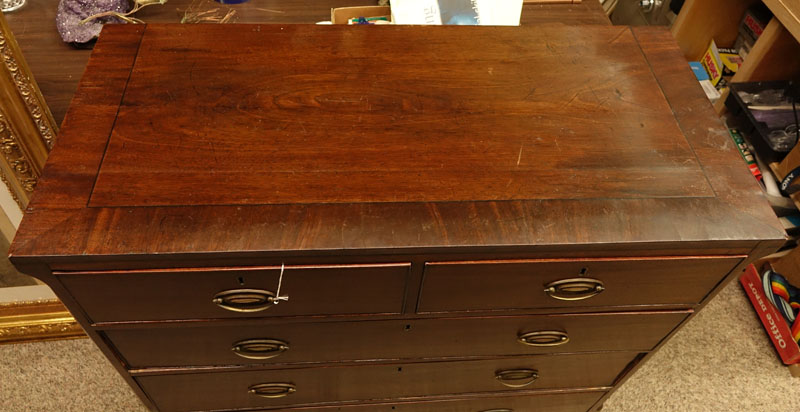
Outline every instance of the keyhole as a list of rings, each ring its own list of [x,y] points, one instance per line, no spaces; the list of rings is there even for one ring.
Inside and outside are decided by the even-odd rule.
[[[582,267],[579,273],[580,276],[585,276],[587,274],[588,270],[585,266],[583,269]]]
[[[402,372],[402,367],[398,367],[397,370],[398,372]]]
[[[239,284],[242,286],[244,285],[244,281],[243,277],[239,277],[238,280]]]
[[[407,331],[411,330],[411,326],[412,325],[408,324],[406,326],[405,324],[404,330]]]

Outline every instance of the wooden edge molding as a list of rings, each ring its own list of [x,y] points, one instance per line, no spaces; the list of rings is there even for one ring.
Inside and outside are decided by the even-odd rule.
[[[0,344],[35,342],[59,339],[67,339],[85,337],[86,335],[78,323],[66,309],[61,302],[56,299],[0,303]]]
[[[50,111],[24,59],[20,49],[1,12],[0,14],[0,178],[6,185],[20,208],[24,210],[40,176],[48,153],[54,144],[57,132],[57,127]]]

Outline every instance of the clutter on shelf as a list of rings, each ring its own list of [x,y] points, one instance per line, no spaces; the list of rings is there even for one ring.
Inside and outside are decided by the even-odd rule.
[[[772,12],[760,2],[746,10],[740,22],[737,38],[732,44],[719,44],[712,38],[699,62],[690,62],[693,68],[701,65],[705,72],[705,76],[701,76],[696,70],[695,72],[707,96],[712,102],[716,102],[724,93],[734,75],[738,72],[756,41],[761,35],[772,17]]]
[[[726,105],[731,114],[740,119],[739,125],[743,132],[749,136],[753,136],[752,143],[755,147],[757,152],[768,161],[782,161],[795,146],[800,136],[798,128],[798,113],[800,98],[800,84],[792,81],[734,83],[730,85],[731,93]]]

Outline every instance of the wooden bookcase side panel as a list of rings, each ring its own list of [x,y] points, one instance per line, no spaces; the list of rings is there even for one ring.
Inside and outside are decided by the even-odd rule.
[[[782,24],[792,34],[794,38],[800,40],[800,3],[796,0],[763,0],[764,4],[769,8]]]
[[[800,44],[780,22],[777,18],[773,17],[753,47],[736,75],[732,78],[732,82],[770,81],[791,79],[800,76],[800,58],[796,57],[800,55]],[[715,108],[718,113],[722,113],[725,107],[725,101],[728,95],[727,89],[715,104]]]
[[[688,61],[699,61],[713,38],[720,47],[733,46],[738,33],[738,25],[745,11],[759,0],[687,0],[675,21],[672,27],[672,33]]]

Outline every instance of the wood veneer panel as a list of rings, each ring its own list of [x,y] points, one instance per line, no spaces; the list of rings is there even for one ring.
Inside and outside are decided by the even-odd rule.
[[[585,388],[611,385],[622,370],[638,354],[631,352],[602,353],[573,355],[545,355],[526,358],[451,362],[405,363],[351,367],[328,367],[324,368],[210,373],[179,375],[143,376],[136,379],[162,412],[268,407],[364,400],[394,399],[426,395],[436,395],[511,392],[515,390],[500,384],[494,375],[500,370],[525,368],[538,370],[539,378],[526,389]],[[250,385],[271,382],[287,382],[297,385],[297,393],[284,398],[272,399],[261,398],[247,393]]]
[[[71,100],[90,55],[90,50],[78,50],[62,42],[53,23],[57,8],[53,0],[27,0],[26,7],[6,15],[9,24],[18,40],[57,123],[63,120]],[[374,5],[376,0],[262,0],[257,3],[247,3],[229,6],[236,10],[237,23],[303,23],[310,24],[330,18],[330,8],[335,7]],[[584,1],[578,4],[560,5],[524,5],[521,24],[559,23],[564,24],[594,24],[611,25],[609,20],[598,3],[590,1]],[[149,23],[177,23],[182,13],[195,0],[171,0],[163,5],[144,9],[136,15]]]
[[[56,276],[75,298],[79,300],[90,319],[95,322],[182,319],[328,315],[343,314],[402,314],[406,284],[410,267],[409,263],[374,265],[349,265],[287,266],[283,272],[280,266],[254,268],[186,269],[139,271],[70,273],[56,272]],[[289,300],[257,312],[242,312],[223,309],[211,301],[218,292],[247,289],[262,290],[276,294],[282,271],[280,296],[288,296]]]
[[[652,259],[620,259],[594,260],[590,259],[511,261],[435,262],[427,263],[418,312],[432,312],[496,310],[526,308],[574,308],[601,307],[607,305],[680,304],[693,305],[699,303],[712,288],[717,285],[745,256],[732,257]],[[584,300],[559,300],[548,295],[545,290],[550,282],[583,278],[600,280],[605,290]]]
[[[80,121],[90,124],[97,111],[78,105],[71,115],[76,124],[62,130],[61,143],[56,147],[27,217],[11,249],[17,263],[29,255],[70,256],[74,260],[85,260],[94,255],[129,255],[133,259],[151,253],[244,252],[304,250],[390,250],[460,246],[521,247],[525,245],[547,246],[583,244],[595,251],[604,242],[611,249],[629,250],[674,247],[680,242],[692,242],[700,248],[710,239],[732,247],[739,241],[783,238],[782,232],[756,186],[741,167],[739,158],[701,91],[691,80],[692,75],[668,32],[662,29],[635,32],[657,80],[649,87],[661,87],[669,104],[667,112],[674,114],[713,191],[712,197],[641,199],[575,199],[474,202],[334,204],[144,208],[86,208],[96,169],[83,164],[95,165],[101,162],[109,129],[79,127]],[[94,77],[117,76],[111,55],[105,54],[100,40],[93,68],[105,67],[108,73],[95,73]],[[108,91],[87,84],[78,94],[101,101]],[[577,33],[592,28],[548,26],[545,39],[562,29]],[[107,26],[109,33],[131,28]],[[251,199],[243,193],[236,193],[231,199]],[[625,40],[626,29],[614,28],[619,35]],[[496,28],[472,28],[490,33]]]
[[[552,394],[524,394],[513,396],[487,396],[487,394],[481,394],[473,399],[465,400],[413,401],[373,404],[358,406],[301,407],[294,408],[269,409],[276,412],[304,411],[309,412],[426,412],[434,411],[439,412],[492,412],[523,412],[527,411],[546,412],[586,412],[604,392],[578,392],[576,393]]]
[[[513,316],[376,321],[272,324],[256,321],[245,324],[176,324],[174,328],[128,329],[113,329],[102,332],[111,340],[129,368],[170,367],[241,364],[245,365],[260,364],[281,365],[383,359],[403,359],[489,357],[498,355],[526,355],[561,352],[579,352],[613,350],[631,350],[648,351],[688,315],[690,311],[602,314]],[[269,360],[249,359],[238,356],[232,351],[233,343],[251,339],[276,339],[287,343],[290,349]],[[518,342],[519,334],[542,331],[560,331],[567,334],[569,341],[561,345],[534,347]]]
[[[614,27],[495,27],[491,36],[481,36],[482,27],[328,27],[322,31],[313,26],[209,26],[204,30],[189,30],[184,26],[154,25],[147,27],[89,205],[94,207],[125,206],[379,202],[453,201],[573,198],[699,197],[714,195],[675,121],[629,28]]]

